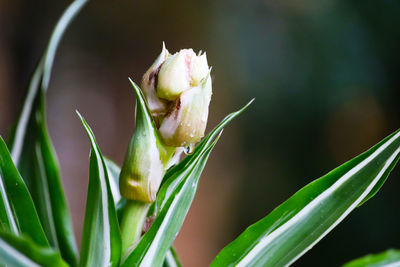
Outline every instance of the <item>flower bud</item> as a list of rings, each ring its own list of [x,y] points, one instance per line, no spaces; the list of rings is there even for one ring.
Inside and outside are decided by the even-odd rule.
[[[208,109],[211,98],[212,88],[210,75],[207,76],[200,85],[189,89],[185,91],[175,100],[173,108],[164,118],[159,129],[160,136],[166,145],[177,147],[188,146],[199,141],[204,135],[208,117]]]
[[[134,134],[129,145],[124,164],[123,164],[120,176],[120,191],[122,196],[128,199],[138,200],[142,202],[154,202],[164,171],[164,166],[162,162],[160,152],[156,144],[156,140],[150,135],[146,133],[141,129]]]
[[[153,64],[144,75],[142,81],[142,91],[132,82],[137,98],[136,128],[127,152],[125,158],[120,175],[120,191],[122,196],[128,199],[144,202],[153,202],[155,198],[165,172],[169,167],[179,161],[184,146],[192,146],[204,136],[208,115],[208,109],[212,93],[212,84],[206,54],[196,55],[192,49],[184,49],[171,56],[163,44],[162,52]]]
[[[145,93],[148,99],[149,105],[153,114],[160,115],[158,119],[161,123],[159,130],[160,137],[165,145],[176,147],[188,146],[196,143],[203,137],[208,117],[208,109],[211,98],[212,90],[210,72],[205,53],[196,55],[192,49],[183,49],[171,56],[163,46],[163,51],[159,57],[150,69],[144,76],[143,80],[145,85],[152,85],[146,87]],[[163,107],[156,110],[154,102]],[[153,80],[149,77],[155,76]],[[153,76],[148,73],[154,73]]]
[[[154,201],[166,169],[170,163],[170,159],[174,157],[176,147],[165,147],[159,138],[158,134],[152,119],[145,99],[139,88],[132,82],[137,97],[136,114],[136,123],[135,132],[131,139],[120,174],[119,185],[121,195],[125,198],[142,202],[150,203]]]
[[[159,98],[171,101],[176,100],[181,93],[189,89],[193,86],[200,85],[201,80],[205,78],[208,72],[208,66],[206,56],[205,54],[197,56],[192,49],[182,49],[181,51],[168,57],[162,65],[159,72],[157,87],[157,94]]]
[[[160,98],[156,94],[156,89],[159,71],[161,66],[170,54],[166,48],[164,42],[163,44],[162,51],[151,67],[147,70],[142,79],[142,84],[141,82],[143,92],[146,96],[149,108],[152,116],[164,115],[167,111],[168,101]]]

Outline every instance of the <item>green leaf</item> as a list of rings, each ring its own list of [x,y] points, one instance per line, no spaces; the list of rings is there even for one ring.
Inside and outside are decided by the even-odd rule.
[[[353,210],[369,196],[373,190],[385,180],[399,159],[400,149],[400,132],[398,130],[367,151],[311,183],[303,188],[261,220],[248,228],[235,240],[222,250],[210,266],[286,266],[291,264],[310,249],[339,223]]]
[[[168,252],[167,252],[163,266],[166,267],[182,267],[182,265],[180,262],[176,252],[174,248],[172,246]]]
[[[154,202],[158,190],[167,164],[175,149],[164,146],[159,138],[153,119],[147,107],[147,102],[140,88],[130,79],[129,79],[136,94],[136,125],[135,132],[130,141],[121,170],[120,179],[120,187],[121,195],[130,200],[137,200],[141,202]],[[121,232],[124,232],[124,225]],[[151,173],[147,170],[151,168]]]
[[[115,202],[118,220],[120,222],[122,221],[122,217],[123,209],[127,202],[127,200],[121,196],[119,189],[119,177],[121,170],[121,168],[115,163],[111,160],[107,158],[104,158],[108,171],[108,173],[111,179],[110,180],[110,185],[113,196],[113,198]]]
[[[110,185],[114,201],[117,206],[119,201],[121,201],[121,195],[119,191],[119,176],[121,169],[118,165],[111,160],[107,158],[104,157],[104,160],[108,171],[109,177],[112,179],[109,179],[110,183]]]
[[[182,225],[196,192],[199,178],[208,157],[215,143],[209,146],[206,151],[193,161],[189,169],[182,173],[177,173],[176,176],[184,176],[182,180],[172,194],[158,214],[153,224],[145,235],[141,239],[136,247],[121,266],[127,267],[130,266],[160,266],[163,264],[166,254]]]
[[[182,173],[186,171],[190,166],[192,161],[205,151],[205,150],[212,142],[230,122],[238,116],[248,108],[254,100],[253,98],[251,101],[239,110],[228,115],[204,138],[196,148],[193,154],[186,156],[180,163],[168,170],[163,179],[161,190],[158,194],[157,199],[157,203],[156,207],[159,211],[182,180],[184,176],[177,176],[176,173]],[[163,186],[168,181],[169,186]],[[174,179],[170,179],[172,176],[176,176],[175,178]]]
[[[29,189],[37,209],[42,224],[47,237],[51,245],[60,250],[63,256],[70,264],[77,265],[77,251],[72,224],[61,184],[58,163],[55,152],[47,131],[45,109],[45,94],[48,88],[53,64],[57,49],[63,35],[74,18],[88,1],[86,0],[76,0],[70,4],[61,17],[55,27],[47,47],[32,77],[29,85],[28,92],[24,105],[15,130],[12,134],[9,141],[9,146],[11,151],[12,157]]]
[[[28,190],[18,171],[13,163],[11,156],[3,139],[0,136],[0,217],[1,229],[7,230],[15,234],[15,235],[24,234],[28,236],[40,246],[48,246],[48,243],[33,202]]]
[[[349,262],[342,266],[344,267],[387,267],[392,266],[390,267],[400,266],[400,250],[391,249],[384,252],[378,254],[374,254],[368,255],[358,259],[353,260]]]
[[[123,211],[122,210],[126,203],[126,199],[122,198],[119,192],[118,184],[119,180],[119,176],[121,168],[115,163],[111,160],[105,157],[104,159],[108,170],[109,176],[111,177],[110,182],[110,184],[114,200],[116,203],[117,214],[118,214],[119,221],[121,221],[122,214],[119,213]],[[174,248],[172,246],[169,251],[168,251],[164,262],[164,266],[166,267],[170,266],[171,267],[181,267],[181,263],[180,263],[176,252]],[[115,187],[115,189],[112,188]]]
[[[115,205],[111,189],[109,176],[106,164],[99,148],[96,142],[94,135],[92,131],[82,116],[78,113],[84,127],[90,139],[92,149],[91,151],[90,160],[89,183],[83,232],[82,236],[81,255],[81,259],[80,266],[94,266],[98,267],[105,266],[118,266],[121,254],[121,239]]]
[[[157,196],[157,205],[158,209],[157,216],[151,227],[142,238],[132,252],[123,263],[122,266],[126,267],[135,266],[152,266],[156,267],[162,265],[168,251],[181,227],[195,195],[201,173],[204,168],[209,155],[216,143],[218,139],[217,135],[220,134],[224,126],[246,109],[249,104],[239,111],[231,114],[224,119],[197,147],[192,155],[187,156],[184,160],[167,172],[165,180]]]
[[[29,239],[21,236],[17,236],[0,230],[0,263],[4,264],[11,267],[33,267],[37,266],[52,267],[66,267],[68,266],[62,259],[59,253],[48,247],[41,247],[36,244]]]

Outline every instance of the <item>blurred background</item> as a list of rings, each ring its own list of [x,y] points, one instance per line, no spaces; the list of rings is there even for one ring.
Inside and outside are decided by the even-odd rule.
[[[48,96],[48,121],[50,133],[59,157],[67,198],[70,205],[76,236],[80,240],[87,191],[89,142],[75,113],[76,108],[84,115],[96,134],[102,152],[121,165],[134,125],[134,95],[127,78],[140,82],[142,75],[158,55],[164,40],[170,52],[189,47],[207,52],[209,63],[213,68],[213,99],[210,109],[209,130],[228,113],[237,109],[255,97],[255,103],[227,128],[211,156],[202,178],[197,196],[175,244],[184,266],[207,266],[221,248],[232,240],[249,225],[260,219],[306,184],[362,152],[400,127],[400,52],[400,2],[395,0],[365,1],[319,0],[242,1],[210,0],[203,1],[175,0],[166,1],[92,0],[69,28],[58,51]],[[70,0],[0,0],[0,135],[6,137],[21,108],[30,76],[47,42],[53,27]],[[400,195],[400,168],[397,167],[379,193],[365,205],[356,210],[309,252],[293,265],[299,266],[337,266],[353,258],[394,247],[400,248]]]

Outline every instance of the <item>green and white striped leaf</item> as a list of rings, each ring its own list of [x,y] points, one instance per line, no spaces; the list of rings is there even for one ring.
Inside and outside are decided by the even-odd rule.
[[[248,107],[250,103],[239,111],[231,114],[224,119],[197,147],[192,155],[187,156],[184,160],[174,167],[169,170],[165,176],[165,180],[157,196],[157,216],[153,224],[121,266],[125,267],[132,266],[154,266],[152,267],[162,266],[166,255],[181,227],[195,195],[200,177],[209,156],[218,139],[216,136],[220,134],[225,126]]]
[[[125,267],[132,266],[154,266],[152,267],[162,266],[166,255],[176,236],[182,225],[193,199],[197,189],[197,184],[208,157],[215,144],[214,142],[209,148],[194,161],[191,165],[191,169],[182,174],[176,174],[185,176],[166,202],[165,206],[159,212],[153,224],[145,235],[141,239],[136,247],[121,266]]]
[[[110,185],[113,197],[114,200],[116,205],[118,205],[118,202],[121,201],[121,195],[119,189],[119,177],[121,169],[116,163],[109,159],[105,157],[104,158],[104,159],[106,166],[108,170]]]
[[[214,267],[224,266],[288,266],[309,250],[347,216],[353,210],[376,192],[386,179],[398,161],[400,153],[400,131],[396,131],[376,145],[367,151],[311,183],[303,188],[261,220],[247,228],[240,236],[221,251],[210,265]]]
[[[23,234],[30,237],[35,242],[39,245],[44,247],[49,245],[42,227],[32,199],[26,186],[12,160],[11,156],[3,139],[0,136],[0,229],[8,231],[16,235]]]
[[[110,185],[112,190],[114,200],[116,204],[116,208],[119,220],[121,222],[120,218],[123,215],[118,213],[123,211],[123,207],[124,207],[126,203],[126,199],[122,198],[119,192],[118,184],[119,180],[119,176],[121,168],[115,163],[111,160],[107,158],[104,158],[106,165],[108,169],[109,176],[111,177],[110,181]],[[174,248],[172,246],[169,251],[167,253],[164,264],[165,267],[181,267],[181,264]],[[115,189],[112,188],[114,187]]]
[[[116,207],[117,215],[119,222],[121,222],[122,218],[123,209],[127,202],[127,200],[121,196],[119,189],[119,177],[121,170],[121,168],[115,163],[111,160],[105,157],[104,159],[108,170],[108,173],[110,177],[110,185]]]
[[[177,173],[183,173],[190,167],[191,163],[195,158],[200,156],[212,142],[230,122],[246,110],[252,103],[255,100],[253,99],[239,110],[228,115],[204,138],[196,148],[192,154],[185,157],[180,163],[168,170],[163,179],[162,185],[157,197],[156,209],[158,210],[162,209],[168,199],[182,180],[183,176],[176,176]],[[164,185],[168,180],[168,185],[164,187]],[[173,179],[169,179],[173,176],[176,177]]]
[[[351,261],[343,265],[343,267],[396,267],[400,266],[400,250],[391,249],[384,252],[377,254],[371,254]]]
[[[63,13],[54,29],[46,49],[31,79],[23,108],[15,129],[10,137],[9,144],[13,160],[20,172],[31,194],[38,212],[43,228],[52,247],[59,249],[66,261],[73,265],[77,265],[77,250],[71,221],[60,179],[60,175],[58,161],[53,146],[49,137],[46,123],[45,104],[46,92],[48,88],[53,64],[56,52],[60,42],[66,30],[74,18],[89,0],[74,0]]]
[[[89,177],[89,182],[84,225],[82,236],[81,255],[80,266],[94,266],[99,267],[118,266],[121,254],[121,238],[115,205],[110,184],[110,178],[105,161],[97,144],[93,133],[89,126],[80,114],[78,114],[89,137],[91,144],[90,166]]]
[[[167,253],[164,262],[163,267],[182,267],[182,264],[181,264],[177,254],[174,248],[172,246],[168,252]]]
[[[29,239],[22,236],[17,236],[0,230],[0,264],[11,267],[37,267],[41,266],[46,267],[67,267],[68,265],[63,260],[58,252],[48,247],[40,247]]]

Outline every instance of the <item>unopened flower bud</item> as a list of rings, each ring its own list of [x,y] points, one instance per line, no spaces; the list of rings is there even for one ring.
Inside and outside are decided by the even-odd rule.
[[[167,100],[159,98],[156,93],[156,89],[158,78],[159,73],[161,66],[170,54],[166,48],[163,42],[163,47],[160,54],[151,67],[147,70],[142,79],[142,84],[141,82],[143,92],[146,96],[150,111],[153,116],[164,115],[167,111],[168,104]]]
[[[173,108],[165,117],[159,129],[159,132],[163,142],[169,146],[173,146],[177,147],[188,146],[199,141],[204,135],[208,117],[208,109],[211,98],[212,90],[211,79],[208,74],[207,77],[198,85],[183,92],[175,101]]]
[[[156,144],[155,138],[141,130],[137,130],[130,143],[120,176],[120,191],[122,196],[128,199],[134,199],[143,202],[154,202],[164,171],[164,165],[161,159],[160,152]]]
[[[159,138],[144,97],[139,88],[132,82],[137,97],[136,114],[136,123],[135,132],[131,139],[120,174],[119,185],[120,191],[122,196],[127,199],[150,203],[154,201],[166,169],[171,159],[174,155],[176,148],[164,146]]]
[[[166,146],[179,147],[193,145],[203,137],[208,117],[208,109],[211,98],[212,90],[210,74],[210,69],[207,62],[207,58],[205,53],[196,55],[192,49],[183,49],[171,56],[163,46],[163,51],[151,68],[147,71],[143,78],[144,91],[146,95],[153,116],[156,115],[160,123],[159,130],[160,137]]]
[[[180,94],[194,86],[199,85],[202,79],[206,77],[209,68],[207,62],[206,56],[205,54],[197,56],[192,49],[182,49],[181,51],[168,57],[162,65],[159,72],[157,87],[157,94],[159,98],[171,101],[176,100]]]
[[[155,198],[165,172],[169,167],[179,161],[182,147],[192,146],[204,136],[208,115],[208,110],[212,92],[212,84],[206,54],[196,55],[192,49],[184,49],[171,56],[164,45],[162,52],[143,77],[142,82],[143,95],[140,89],[132,82],[137,98],[136,128],[127,152],[120,176],[120,191],[122,196],[128,199],[144,202],[153,202]]]

